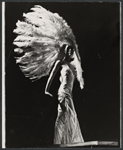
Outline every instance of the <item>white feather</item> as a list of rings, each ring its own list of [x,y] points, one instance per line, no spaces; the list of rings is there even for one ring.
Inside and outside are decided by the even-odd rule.
[[[18,35],[14,41],[13,44],[17,46],[18,50],[16,47],[15,52],[18,53],[23,53],[23,55],[19,57],[19,56],[14,58],[16,58],[16,62],[20,64],[20,68],[25,75],[25,76],[30,78],[31,79],[38,79],[44,76],[48,75],[52,67],[52,66],[56,60],[60,51],[60,47],[65,43],[70,44],[68,39],[72,39],[71,40],[76,48],[76,45],[75,38],[70,27],[67,24],[65,20],[56,13],[53,13],[38,5],[34,6],[34,8],[31,8],[32,12],[27,13],[23,13],[24,21],[18,21],[16,24],[17,28],[12,31]]]

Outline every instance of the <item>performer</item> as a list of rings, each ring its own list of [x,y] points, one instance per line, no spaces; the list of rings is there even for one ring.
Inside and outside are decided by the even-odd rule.
[[[53,96],[49,91],[51,85],[54,77],[60,66],[62,66],[60,81],[61,83],[60,87],[58,91],[58,102],[59,100],[58,109],[58,114],[55,125],[55,131],[54,144],[70,144],[80,142],[84,142],[81,132],[75,109],[73,104],[72,93],[73,85],[75,78],[79,81],[81,90],[83,88],[84,82],[82,76],[81,60],[78,51],[78,47],[76,43],[75,38],[71,29],[67,24],[65,20],[56,13],[51,12],[38,5],[34,6],[36,7],[30,9],[33,11],[23,15],[25,19],[24,21],[19,21],[16,23],[17,27],[14,31],[18,35],[14,41],[16,57],[16,63],[18,63],[21,70],[25,76],[30,78],[33,81],[40,79],[41,77],[49,75],[45,90],[45,93]]]

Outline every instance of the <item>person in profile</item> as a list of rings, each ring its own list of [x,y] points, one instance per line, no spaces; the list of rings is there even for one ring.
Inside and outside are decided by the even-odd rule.
[[[14,50],[16,54],[15,58],[17,63],[18,63],[21,70],[25,76],[30,78],[33,82],[41,78],[41,77],[49,75],[45,90],[45,93],[51,96],[53,96],[49,91],[51,85],[57,71],[62,67],[61,72],[60,80],[61,84],[58,90],[58,113],[55,125],[54,144],[65,144],[80,143],[84,142],[84,141],[79,124],[74,106],[72,95],[72,91],[75,78],[80,82],[80,88],[83,89],[84,81],[82,75],[81,61],[76,42],[75,37],[73,33],[71,28],[67,25],[66,21],[56,13],[53,13],[38,5],[37,5],[30,9],[33,11],[23,15],[25,21],[19,21],[16,23],[17,27],[14,31],[17,35],[13,43],[16,47]]]

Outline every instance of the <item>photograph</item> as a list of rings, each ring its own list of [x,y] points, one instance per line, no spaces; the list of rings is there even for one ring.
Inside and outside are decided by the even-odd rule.
[[[121,100],[121,13],[121,2],[77,2],[73,1],[57,2],[40,2],[2,2],[2,75],[3,79],[2,86],[2,148],[70,148],[121,148]]]

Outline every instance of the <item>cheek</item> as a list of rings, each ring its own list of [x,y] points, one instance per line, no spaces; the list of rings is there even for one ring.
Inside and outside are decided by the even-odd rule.
[[[59,79],[61,83],[62,81],[63,80],[61,76],[60,75]]]
[[[75,53],[79,61],[81,61],[81,58],[78,51],[75,51]]]

